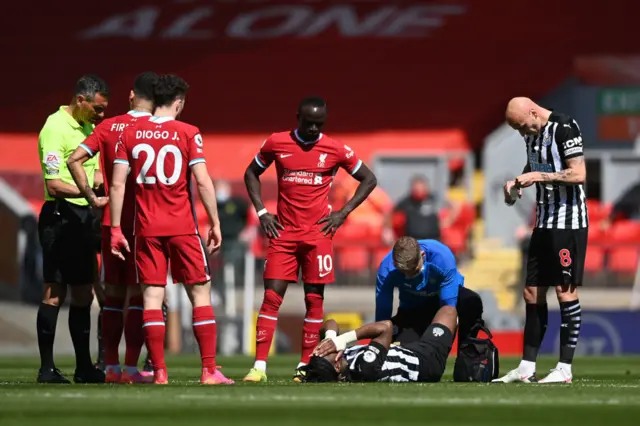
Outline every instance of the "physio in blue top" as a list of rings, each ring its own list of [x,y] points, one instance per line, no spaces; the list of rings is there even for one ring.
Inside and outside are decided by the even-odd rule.
[[[475,323],[482,321],[482,301],[478,294],[464,287],[464,278],[458,270],[455,258],[451,250],[445,245],[435,240],[419,240],[409,237],[401,237],[395,244],[392,250],[382,261],[378,269],[376,289],[376,311],[375,320],[379,321],[391,319],[401,332],[410,329],[411,333],[402,335],[411,337],[396,339],[405,343],[409,340],[417,340],[428,326],[439,308],[444,305],[456,307],[458,311],[460,336],[467,336]],[[399,305],[397,314],[392,318],[394,287],[399,289]]]

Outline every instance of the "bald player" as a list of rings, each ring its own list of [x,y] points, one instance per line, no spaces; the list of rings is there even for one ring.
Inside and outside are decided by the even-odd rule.
[[[547,327],[548,313],[546,294],[549,287],[555,288],[561,310],[560,357],[558,364],[540,383],[571,383],[573,375],[571,366],[581,327],[581,311],[577,288],[582,282],[588,235],[588,218],[584,188],[586,173],[581,132],[576,121],[568,115],[543,108],[527,98],[519,97],[511,100],[507,106],[506,117],[507,123],[522,135],[526,145],[527,161],[522,174],[504,184],[505,203],[511,206],[521,197],[523,188],[536,187],[536,221],[530,244],[524,293],[526,305],[523,357],[519,366],[503,377],[494,381],[505,383],[519,382],[530,383],[536,381],[536,359]]]

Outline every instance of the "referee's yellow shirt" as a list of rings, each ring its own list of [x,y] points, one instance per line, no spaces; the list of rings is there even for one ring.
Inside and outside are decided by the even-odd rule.
[[[64,183],[76,185],[67,167],[67,160],[78,146],[92,133],[95,125],[86,123],[82,126],[65,110],[66,106],[61,106],[58,111],[49,116],[39,135],[38,148],[44,180],[59,179]],[[99,154],[84,163],[84,167],[88,180],[89,185],[93,186],[95,171],[99,169]],[[65,201],[81,206],[89,205],[85,198],[69,198]],[[45,184],[45,200],[56,200],[48,192]]]

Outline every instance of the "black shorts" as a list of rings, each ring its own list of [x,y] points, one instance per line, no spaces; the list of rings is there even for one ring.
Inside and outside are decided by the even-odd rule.
[[[396,328],[394,339],[402,344],[409,343],[419,340],[431,323],[441,306],[439,295],[429,296],[424,298],[424,303],[418,307],[410,309],[399,308],[396,314],[391,320]],[[478,323],[483,323],[483,303],[481,298],[477,292],[465,287],[459,287],[458,292],[457,308],[459,318],[458,331],[462,339],[475,336],[470,336],[472,328]]]
[[[43,277],[45,283],[53,283],[73,285],[92,284],[95,276],[96,264],[95,235],[93,231],[94,221],[94,215],[89,207],[78,206],[62,200],[45,202],[40,213],[38,228],[43,257]]]
[[[573,285],[578,286],[582,284],[588,237],[588,228],[575,230],[563,229],[551,229],[535,228],[532,234],[529,249],[525,285],[529,286],[540,287],[568,286]]]
[[[445,370],[447,359],[452,347],[454,336],[448,328],[440,324],[435,323],[430,325],[418,341],[400,346],[411,351],[419,358],[420,362],[418,381],[423,382],[439,382]]]

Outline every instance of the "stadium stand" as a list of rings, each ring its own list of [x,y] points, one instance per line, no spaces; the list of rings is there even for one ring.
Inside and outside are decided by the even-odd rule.
[[[354,149],[370,165],[386,155],[442,156],[458,151],[470,157],[486,152],[483,139],[501,123],[506,99],[522,93],[537,99],[549,94],[564,100],[563,108],[581,107],[573,104],[574,69],[603,84],[624,84],[625,77],[614,60],[593,63],[575,56],[605,53],[624,55],[638,53],[638,42],[627,32],[636,25],[637,0],[619,0],[614,6],[597,10],[551,0],[524,0],[517,2],[421,1],[317,1],[304,3],[272,1],[198,2],[158,1],[140,8],[124,0],[102,4],[99,12],[79,6],[75,1],[42,4],[34,15],[26,2],[12,5],[12,14],[30,16],[29,32],[20,18],[4,23],[5,31],[21,37],[0,37],[0,50],[13,61],[3,72],[9,84],[4,95],[13,101],[0,105],[0,152],[0,176],[38,213],[42,204],[42,185],[35,143],[41,120],[67,101],[68,85],[80,70],[73,56],[78,50],[100,51],[101,74],[111,85],[110,116],[126,111],[130,79],[144,68],[179,74],[193,86],[183,117],[203,130],[207,161],[213,177],[230,180],[235,194],[245,194],[241,174],[268,133],[294,126],[297,102],[311,90],[328,99],[330,115],[326,131]],[[517,219],[486,213],[486,204],[506,210],[496,195],[496,175],[486,170],[466,170],[463,159],[447,159],[446,199],[463,204],[461,214],[451,226],[442,230],[442,238],[464,262],[462,270],[468,284],[482,291],[491,312],[517,310],[521,256],[510,236],[492,235],[490,221],[499,221],[513,235],[514,223],[527,222],[529,211],[527,204]],[[586,266],[590,282],[600,285],[629,285],[637,268],[640,231],[635,223],[615,220],[609,229],[599,225],[609,217],[613,200],[589,195],[591,230]],[[370,296],[373,271],[390,248],[381,242],[381,215],[374,212],[360,220],[346,223],[335,238],[339,287]],[[540,19],[536,43],[544,47],[544,57],[522,54],[521,23],[526,10],[552,10]],[[274,169],[264,174],[263,195],[272,211],[277,195]],[[250,248],[256,259],[263,259],[267,241],[259,234]],[[304,73],[291,63],[301,56],[314,64]],[[380,173],[379,182],[405,182],[406,177]],[[206,220],[202,206],[197,206],[202,232],[206,232]],[[500,324],[513,324],[513,316],[497,317]],[[393,226],[402,234],[402,217],[395,217]],[[372,18],[388,9],[388,18],[378,22]],[[518,144],[517,168],[521,169],[524,157]],[[76,45],[77,49],[56,49],[62,42]],[[42,63],[55,63],[42,78]],[[382,185],[392,202],[399,195]],[[591,31],[566,31],[571,25]],[[370,309],[368,296],[361,310]],[[633,59],[625,59],[626,66],[634,66]],[[254,215],[249,225],[255,227],[258,222]],[[461,182],[471,179],[470,188]]]

